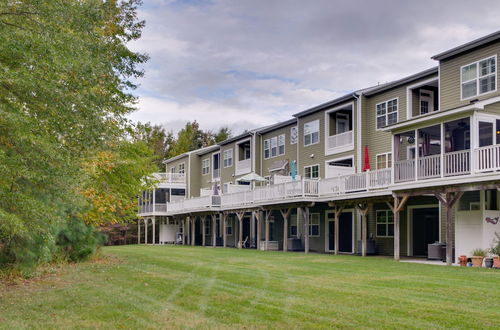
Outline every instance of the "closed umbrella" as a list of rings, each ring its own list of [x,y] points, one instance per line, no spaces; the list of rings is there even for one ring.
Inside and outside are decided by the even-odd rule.
[[[364,164],[363,171],[366,171],[371,170],[369,158],[368,146],[365,146],[364,155]]]
[[[291,176],[293,181],[295,181],[296,173],[296,160],[292,160],[291,165]]]

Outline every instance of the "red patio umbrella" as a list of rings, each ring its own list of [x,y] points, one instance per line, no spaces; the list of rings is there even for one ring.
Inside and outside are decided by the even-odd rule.
[[[368,146],[365,145],[364,154],[364,164],[363,171],[371,170],[369,158]]]

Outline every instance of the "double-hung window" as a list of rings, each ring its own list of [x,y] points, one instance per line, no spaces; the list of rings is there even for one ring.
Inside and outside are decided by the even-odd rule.
[[[271,157],[276,157],[277,155],[277,137],[274,137],[270,139],[271,145]]]
[[[393,99],[388,101],[383,102],[376,105],[376,124],[378,130],[386,126],[391,125],[397,123],[398,119],[398,99]]]
[[[461,68],[461,98],[464,99],[488,93],[496,90],[496,81],[497,77],[496,70],[496,56],[495,56],[473,63],[466,65]]]
[[[382,153],[384,154],[380,154],[376,155],[376,169],[381,169],[388,168],[392,167],[392,154],[390,153]]]
[[[172,173],[176,173],[176,167],[174,166],[170,168],[170,172]]]
[[[202,160],[202,175],[205,175],[209,174],[210,170],[210,159],[207,158]]]
[[[264,159],[266,159],[270,158],[270,140],[268,139],[266,140],[264,140]]]
[[[298,219],[296,214],[292,214],[291,216],[290,214],[290,222],[289,233],[289,237],[297,237],[298,235]]]
[[[185,174],[185,163],[183,163],[179,164],[179,166],[178,173],[181,174]]]
[[[319,178],[319,165],[311,165],[313,166],[308,166],[304,167],[304,177],[307,179],[315,179]]]
[[[223,152],[223,164],[224,168],[231,167],[233,164],[233,149],[228,149]]]
[[[315,237],[319,237],[320,235],[320,214],[318,213],[312,213],[311,215],[310,213],[309,228],[309,236]]]
[[[394,225],[393,214],[391,210],[377,210],[376,213],[376,229],[377,237],[393,237],[394,235]]]
[[[232,219],[228,219],[226,226],[226,235],[228,236],[232,236],[233,234],[233,226],[232,221],[233,223]]]
[[[304,124],[304,145],[306,146],[318,143],[319,141],[319,120],[315,120]]]
[[[285,135],[283,134],[278,136],[278,155],[284,155],[285,153]]]

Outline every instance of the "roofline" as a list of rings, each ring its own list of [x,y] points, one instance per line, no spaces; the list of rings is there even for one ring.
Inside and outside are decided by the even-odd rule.
[[[276,123],[276,124],[265,127],[259,130],[257,130],[257,133],[262,134],[264,134],[280,128],[288,126],[296,123],[297,122],[297,118],[294,117],[294,118],[281,122]]]
[[[200,149],[194,150],[190,153],[195,153],[195,154],[200,156],[206,154],[215,150],[219,148],[220,147],[218,144],[214,144]]]
[[[329,108],[340,103],[347,101],[353,98],[356,93],[357,95],[357,91],[350,93],[342,96],[333,100],[329,101],[319,105],[294,114],[293,116],[297,118],[301,117],[320,111],[324,109]]]
[[[369,96],[400,86],[418,79],[434,74],[438,74],[438,66],[436,66],[431,68],[417,73],[398,80],[393,81],[385,84],[378,87],[373,88],[363,92],[364,96]]]
[[[239,135],[228,139],[218,143],[219,146],[227,145],[228,144],[236,141],[247,137],[252,135],[253,134],[255,130],[251,130],[243,133]]]
[[[167,164],[176,160],[180,159],[189,155],[191,153],[189,152],[185,152],[187,153],[183,153],[179,155],[175,156],[171,158],[166,159],[162,161],[163,164]]]
[[[500,30],[490,34],[474,40],[451,49],[440,53],[431,57],[431,59],[440,61],[446,59],[464,52],[478,47],[493,41],[500,39]]]

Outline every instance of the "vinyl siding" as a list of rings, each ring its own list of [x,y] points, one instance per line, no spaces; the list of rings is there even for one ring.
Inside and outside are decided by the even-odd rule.
[[[325,178],[325,162],[329,160],[340,158],[344,158],[349,156],[353,156],[353,160],[354,166],[356,166],[357,134],[357,102],[349,101],[344,104],[347,104],[353,102],[353,114],[352,118],[353,124],[354,150],[325,156],[325,114],[328,109],[322,110],[303,117],[298,118],[298,140],[299,156],[297,170],[299,175],[303,176],[304,167],[319,164],[320,170],[320,177]],[[315,120],[319,120],[319,143],[307,146],[304,145],[304,124]]]
[[[461,66],[496,55],[497,55],[497,90],[498,91],[471,98],[482,100],[500,95],[500,90],[498,86],[500,82],[500,76],[498,73],[498,56],[500,52],[500,41],[493,43],[449,59],[441,61],[439,65],[440,75],[440,87],[441,89],[440,110],[446,110],[470,104],[470,99],[461,101],[461,74],[460,70]]]
[[[257,150],[258,156],[262,158],[262,167],[260,173],[262,176],[266,176],[270,175],[269,169],[276,161],[283,160],[288,160],[289,164],[288,166],[289,172],[291,169],[291,161],[297,159],[297,149],[298,143],[294,144],[290,144],[291,130],[292,127],[296,126],[296,124],[292,124],[266,133],[260,137],[262,145],[259,143]],[[285,134],[285,154],[280,156],[264,159],[264,140],[279,136],[280,134]]]
[[[239,140],[226,145],[221,146],[220,150],[221,154],[221,186],[225,183],[232,182],[230,183],[236,184],[237,179],[244,175],[235,175],[237,159],[238,159],[237,150],[237,144],[250,138],[251,144],[253,140],[249,136]],[[233,149],[233,166],[225,168],[223,166],[223,152],[229,149]],[[252,158],[254,157],[253,152],[253,146],[251,145]],[[258,153],[259,147],[257,144],[256,152]],[[253,159],[252,162],[253,165]]]
[[[497,115],[500,115],[500,102],[496,102],[489,105],[485,106],[484,111],[487,112]]]

